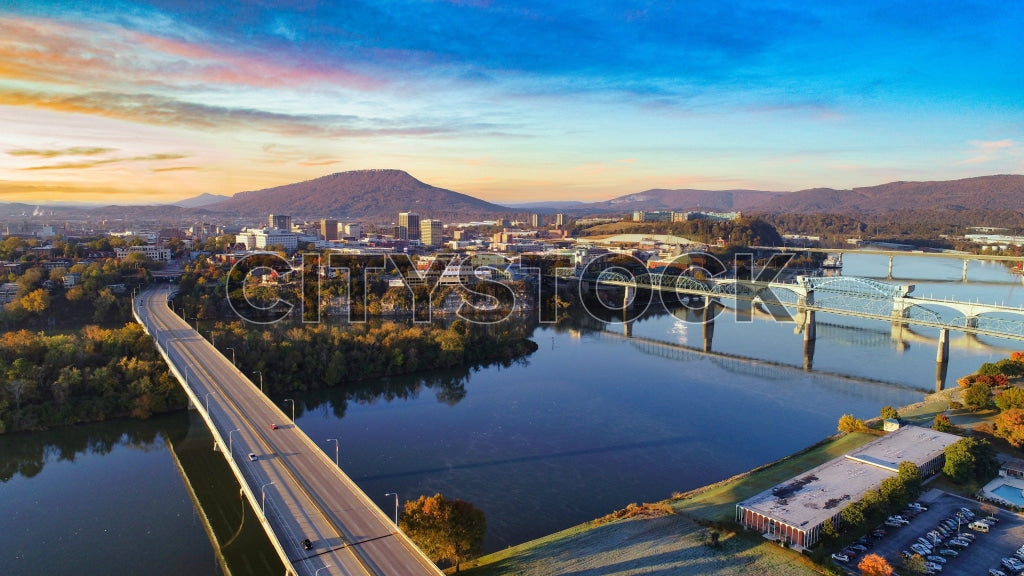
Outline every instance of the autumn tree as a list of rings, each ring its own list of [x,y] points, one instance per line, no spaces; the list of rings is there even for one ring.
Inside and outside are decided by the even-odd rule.
[[[853,432],[863,430],[867,427],[864,421],[856,418],[852,415],[848,414],[843,414],[838,422],[838,430],[842,432]]]
[[[399,526],[434,562],[444,562],[455,566],[455,571],[459,571],[460,564],[478,555],[482,550],[486,526],[485,513],[467,502],[460,500],[447,500],[440,494],[436,494],[432,497],[420,496],[416,501],[407,501]]]
[[[999,414],[995,421],[995,429],[994,436],[1006,439],[1009,444],[1016,448],[1021,448],[1024,444],[1024,409],[1016,408],[1011,408]]]
[[[890,405],[886,405],[881,409],[880,413],[881,419],[890,419],[899,420],[899,413],[895,408]]]
[[[934,417],[932,429],[937,431],[949,433],[954,432],[956,428],[952,423],[948,416],[940,413]]]
[[[857,566],[863,576],[889,576],[893,573],[893,569],[883,557],[877,554],[867,554],[862,559]]]

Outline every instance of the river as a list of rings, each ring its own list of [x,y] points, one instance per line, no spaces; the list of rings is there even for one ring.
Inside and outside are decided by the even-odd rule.
[[[728,310],[716,322],[711,354],[702,354],[703,327],[684,314],[651,314],[630,325],[631,339],[624,338],[625,326],[581,319],[574,327],[541,325],[532,334],[540,349],[522,362],[374,382],[363,386],[294,395],[298,425],[333,458],[336,437],[341,466],[390,517],[394,512],[393,492],[403,500],[437,492],[472,502],[488,515],[487,551],[499,549],[595,518],[635,502],[659,500],[769,462],[832,434],[842,413],[869,419],[884,405],[902,406],[936,389],[935,330],[893,331],[888,323],[819,314],[816,344],[808,371],[802,337],[793,324],[757,315],[738,319]],[[144,422],[115,422],[0,438],[0,566],[12,574],[220,573],[219,565],[168,447],[177,438],[202,434],[186,414],[174,414]],[[897,256],[893,282],[916,285],[913,294],[1022,306],[1022,282],[999,265],[970,263],[968,284],[961,282],[961,261]],[[952,335],[947,387],[985,362],[999,360],[1024,343]],[[843,275],[884,277],[889,263],[886,257],[846,255]],[[251,566],[232,565],[236,573],[250,573]],[[213,444],[197,441],[203,451]]]

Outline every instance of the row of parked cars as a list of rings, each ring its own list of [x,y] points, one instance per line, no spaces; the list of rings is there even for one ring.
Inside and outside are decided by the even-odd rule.
[[[842,563],[849,563],[859,555],[864,553],[874,545],[872,539],[883,538],[886,534],[886,528],[880,526],[872,530],[869,536],[863,536],[856,541],[839,552],[832,554],[832,560]],[[908,525],[915,516],[928,509],[916,501],[898,515],[891,516],[884,522],[884,526],[896,528]]]
[[[948,562],[957,557],[977,539],[976,533],[986,533],[999,520],[992,516],[982,519],[977,518],[974,512],[966,507],[962,507],[952,515],[942,520],[923,537],[919,537],[910,547],[910,551],[903,551],[904,558],[908,559],[918,554],[925,560],[926,574],[939,574]],[[1003,566],[1018,574],[1024,570],[1024,564],[1018,558],[1004,559]],[[998,569],[990,569],[989,576],[1009,576]],[[967,527],[972,531],[964,531]]]
[[[1024,544],[1019,549],[1014,552],[1013,556],[1004,558],[1001,561],[1002,569],[998,568],[989,569],[990,576],[1008,576],[1012,574],[1016,575],[1019,574],[1024,575]]]

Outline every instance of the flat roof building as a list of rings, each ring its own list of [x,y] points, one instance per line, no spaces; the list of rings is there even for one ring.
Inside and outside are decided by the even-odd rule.
[[[834,459],[808,471],[804,474],[740,502],[736,507],[736,520],[746,527],[763,533],[766,538],[783,541],[795,547],[807,548],[820,541],[822,525],[830,519],[837,528],[840,523],[840,513],[846,506],[861,499],[868,490],[877,489],[886,478],[896,477],[900,462],[912,462],[917,466],[924,478],[943,466],[945,448],[962,438],[955,435],[915,426],[904,426],[845,455]]]

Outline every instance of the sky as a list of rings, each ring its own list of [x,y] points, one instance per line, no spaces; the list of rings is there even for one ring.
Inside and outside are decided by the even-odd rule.
[[[598,201],[654,188],[797,190],[816,187],[849,188],[902,180],[943,180],[1024,171],[1024,1],[728,0],[646,2],[518,0],[332,1],[169,0],[165,2],[0,0],[0,202],[162,204],[204,193],[229,195],[350,170],[388,168],[405,170],[423,182],[501,203],[561,200]]]

